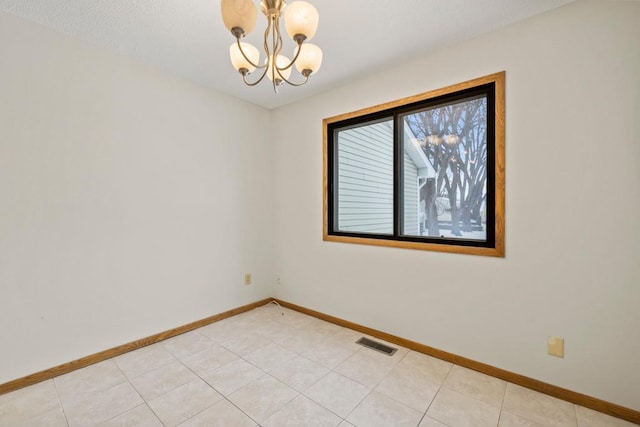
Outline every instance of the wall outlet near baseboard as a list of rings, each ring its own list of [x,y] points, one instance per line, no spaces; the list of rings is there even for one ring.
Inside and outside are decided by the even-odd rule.
[[[564,338],[549,336],[547,342],[548,354],[554,356],[564,358]]]
[[[252,274],[250,273],[245,273],[244,278],[244,284],[247,285],[251,285],[252,283]]]

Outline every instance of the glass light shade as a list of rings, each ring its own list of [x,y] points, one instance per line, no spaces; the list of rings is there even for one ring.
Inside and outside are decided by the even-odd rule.
[[[268,60],[268,67],[267,76],[270,80],[274,80],[274,74],[276,79],[281,79],[281,78],[277,71],[271,67],[272,56]],[[276,61],[276,66],[281,68],[286,66],[290,64],[290,59],[282,55],[278,55]],[[285,70],[281,70],[280,73],[285,79],[288,79],[291,73],[292,67]]]
[[[458,144],[459,138],[457,135],[452,134],[450,135],[445,135],[444,138],[447,144],[452,145]]]
[[[253,72],[256,67],[249,63],[243,55],[239,48],[237,43],[233,43],[229,49],[231,62],[235,69],[239,71],[242,67],[243,68],[247,69],[249,73]],[[259,64],[259,52],[257,48],[250,44],[245,42],[240,42],[242,49],[247,57],[255,64]]]
[[[300,54],[296,60],[295,65],[298,71],[301,73],[306,69],[311,70],[312,73],[316,73],[320,69],[322,61],[323,54],[320,48],[316,45],[307,43],[304,43],[299,47],[301,50]],[[298,48],[296,48],[297,53]]]
[[[309,3],[304,1],[295,1],[289,4],[288,4],[284,11],[285,26],[287,33],[292,39],[298,34],[302,34],[306,36],[306,40],[311,40],[315,34],[317,29],[319,17],[318,13],[315,7]]]
[[[221,12],[224,23],[227,29],[231,31],[232,28],[237,27],[242,28],[246,35],[250,34],[255,27],[257,19],[257,8],[252,0],[221,0]]]
[[[441,139],[439,136],[435,135],[430,135],[426,137],[426,142],[431,145],[436,145],[440,144],[441,140]]]

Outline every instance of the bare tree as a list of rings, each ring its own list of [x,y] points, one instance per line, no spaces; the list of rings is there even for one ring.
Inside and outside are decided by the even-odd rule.
[[[421,141],[424,152],[435,172],[435,190],[437,197],[447,197],[450,206],[452,235],[462,236],[461,231],[472,231],[473,222],[481,225],[483,207],[486,201],[487,159],[487,109],[486,98],[482,97],[423,111],[406,116],[406,120],[416,138]],[[437,212],[434,205],[437,200],[425,191],[420,193],[427,216],[427,227],[430,236],[440,232],[434,226],[433,212]]]

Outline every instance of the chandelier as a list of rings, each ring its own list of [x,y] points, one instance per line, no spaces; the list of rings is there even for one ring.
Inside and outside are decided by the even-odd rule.
[[[260,0],[261,9],[267,20],[263,47],[265,58],[261,65],[259,50],[251,44],[239,40],[253,31],[257,18],[257,8],[252,0],[221,0],[221,11],[224,24],[237,40],[230,47],[230,57],[232,65],[240,73],[245,84],[249,86],[256,86],[266,77],[272,81],[274,92],[284,82],[294,86],[300,86],[308,82],[311,75],[319,70],[322,60],[322,50],[317,46],[307,42],[314,37],[318,23],[318,13],[314,6],[303,0],[293,1],[287,7],[286,0]],[[283,40],[280,30],[280,17],[284,17],[284,24],[287,34],[296,44],[292,59],[282,54]],[[304,79],[298,82],[289,80],[294,65]],[[246,78],[257,69],[262,73],[254,82]]]

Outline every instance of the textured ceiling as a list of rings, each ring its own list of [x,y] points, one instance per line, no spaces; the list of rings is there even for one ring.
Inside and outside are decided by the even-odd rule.
[[[573,0],[309,0],[318,9],[320,16],[319,29],[312,42],[321,47],[324,53],[323,67],[306,86],[298,88],[283,86],[276,95],[267,80],[253,88],[245,87],[228,60],[228,47],[234,40],[221,21],[219,0],[0,0],[0,9],[136,59],[156,65],[170,72],[203,85],[268,108],[274,108],[336,87],[369,71],[390,66],[397,61],[493,30],[568,3]],[[258,23],[248,40],[258,46],[262,45],[259,39],[266,21],[260,13]],[[284,47],[288,54],[294,49],[292,42]]]

